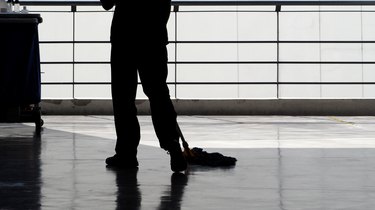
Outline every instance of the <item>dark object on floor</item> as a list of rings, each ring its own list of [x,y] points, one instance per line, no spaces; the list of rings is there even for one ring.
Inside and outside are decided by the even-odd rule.
[[[177,124],[177,129],[181,138],[183,144],[184,150],[183,154],[188,163],[192,165],[210,166],[213,167],[223,167],[234,166],[236,163],[237,159],[233,157],[225,156],[222,154],[217,152],[211,153],[209,153],[205,151],[201,148],[193,147],[195,148],[190,149],[189,146],[184,137],[181,130]]]
[[[236,164],[236,158],[225,156],[217,152],[211,153],[209,153],[205,151],[201,148],[193,147],[195,148],[190,149],[188,155],[185,148],[184,154],[189,163],[190,164],[195,165],[199,165],[215,167],[226,166],[232,166]]]
[[[36,132],[38,135],[41,133],[43,122],[41,118],[41,113],[39,104],[41,101],[41,72],[39,43],[38,26],[42,21],[40,14],[0,13],[0,25],[1,31],[0,36],[0,40],[7,40],[1,42],[0,53],[0,94],[1,98],[0,109],[0,122],[11,123],[24,123],[33,122],[36,126]]]

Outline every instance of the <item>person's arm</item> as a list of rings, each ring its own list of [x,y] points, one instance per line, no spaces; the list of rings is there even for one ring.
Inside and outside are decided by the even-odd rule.
[[[115,0],[100,0],[103,8],[106,10],[110,10],[115,4]]]
[[[162,9],[161,7],[162,13],[162,19],[163,23],[167,24],[168,21],[170,16],[171,8],[171,0],[163,0],[162,3]]]

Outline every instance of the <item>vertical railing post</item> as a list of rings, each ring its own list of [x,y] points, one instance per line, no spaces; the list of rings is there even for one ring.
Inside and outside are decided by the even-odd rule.
[[[277,16],[277,97],[278,100],[280,96],[279,91],[280,93],[279,86],[279,79],[280,57],[280,17],[281,5],[276,5],[276,9],[275,9]]]
[[[174,14],[175,18],[175,24],[174,28],[175,32],[175,45],[174,57],[175,57],[174,61],[175,61],[174,65],[175,69],[174,67],[175,72],[174,79],[175,95],[175,99],[177,99],[177,68],[177,36],[177,29],[178,23],[177,16],[178,18],[177,14],[179,10],[179,6],[177,5],[175,5],[173,9]]]
[[[72,70],[73,70],[72,77],[72,98],[75,99],[75,20],[76,22],[75,17],[77,9],[77,7],[76,5],[72,5],[71,8],[73,22],[72,25],[73,28],[72,33],[72,52]]]

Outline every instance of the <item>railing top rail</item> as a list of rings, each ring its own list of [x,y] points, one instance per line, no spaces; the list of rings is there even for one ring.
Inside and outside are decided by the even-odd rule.
[[[234,1],[226,0],[210,0],[202,1],[196,0],[174,1],[172,0],[172,4],[177,5],[207,5],[211,6],[218,5],[293,5],[297,6],[306,5],[375,5],[375,1],[371,0],[238,0]]]
[[[226,0],[207,0],[203,1],[197,0],[172,0],[172,5],[177,6],[227,6],[234,5],[232,6],[241,5],[246,5],[250,6],[255,5],[261,6],[274,5],[288,6],[321,5],[333,6],[334,5],[338,6],[343,5],[347,6],[354,5],[375,5],[375,0],[232,0],[234,1]],[[37,1],[21,0],[21,4],[26,5],[39,5],[62,6],[91,6],[100,5],[100,1],[46,1]]]

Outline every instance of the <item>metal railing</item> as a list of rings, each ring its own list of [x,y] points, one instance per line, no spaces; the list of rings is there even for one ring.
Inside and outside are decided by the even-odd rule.
[[[353,64],[362,65],[370,65],[375,64],[375,61],[353,60],[331,60],[333,61],[325,60],[299,60],[297,61],[293,60],[289,61],[280,59],[280,49],[282,44],[360,44],[362,49],[364,44],[374,44],[375,40],[280,40],[280,14],[290,12],[316,12],[320,13],[329,12],[348,12],[371,13],[375,12],[375,10],[324,10],[303,10],[283,11],[283,6],[339,6],[348,5],[352,6],[375,5],[375,1],[172,1],[173,11],[171,15],[175,17],[175,23],[174,30],[175,37],[170,41],[170,45],[174,45],[175,60],[169,62],[170,65],[174,65],[175,75],[174,81],[167,83],[175,87],[174,97],[179,99],[177,88],[180,85],[245,85],[271,85],[275,86],[276,90],[275,98],[280,98],[280,86],[285,85],[362,85],[375,85],[375,81],[363,81],[359,82],[341,81],[280,81],[280,66],[287,64],[296,65],[294,64],[309,65],[329,65],[336,64],[349,65]],[[235,6],[239,8],[242,6],[274,6],[273,10],[262,11],[265,12],[276,13],[276,40],[270,40],[196,40],[192,41],[178,40],[178,28],[183,26],[178,26],[178,14],[190,12],[179,10],[184,6]],[[178,81],[177,77],[178,71],[178,66],[183,64],[189,65],[194,64],[219,64],[217,65],[228,64],[238,65],[247,64],[269,64],[276,65],[276,81],[213,81],[209,82],[201,81]],[[236,45],[243,44],[271,44],[275,45],[276,55],[276,60],[234,60],[236,61],[226,60],[215,61],[209,60],[204,61],[188,60],[178,60],[178,46],[184,44],[213,44],[232,44]],[[76,61],[74,54],[75,45],[80,44],[109,44],[109,41],[79,41],[75,40],[75,17],[77,13],[88,11],[78,11],[76,7],[87,6],[100,6],[99,2],[93,1],[57,2],[51,1],[26,1],[22,5],[37,6],[69,6],[72,14],[73,26],[73,37],[71,41],[52,41],[40,40],[41,45],[56,44],[73,44],[73,57],[72,61],[43,61],[41,65],[56,64],[73,64],[73,74],[74,76],[74,66],[78,64],[110,64],[106,61]],[[76,82],[73,76],[72,82],[43,82],[43,85],[73,85],[73,98],[75,98],[74,85],[110,85],[110,82]],[[233,13],[242,12],[258,12],[260,11],[242,10],[244,11],[234,10],[222,11],[223,12]],[[211,10],[207,12],[217,12]]]

